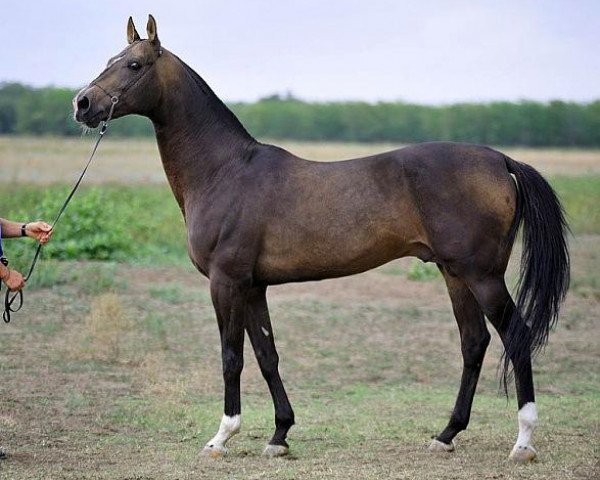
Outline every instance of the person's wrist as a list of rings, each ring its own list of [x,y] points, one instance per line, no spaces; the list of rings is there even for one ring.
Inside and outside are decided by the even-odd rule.
[[[28,236],[27,228],[28,224],[29,223],[26,223],[21,225],[21,237],[25,237]]]
[[[8,280],[10,276],[10,269],[7,267],[3,266],[2,270],[1,268],[0,271],[0,280],[6,283]]]
[[[0,259],[0,281],[5,281],[10,275],[10,270],[8,266],[8,259],[6,259],[3,255]]]

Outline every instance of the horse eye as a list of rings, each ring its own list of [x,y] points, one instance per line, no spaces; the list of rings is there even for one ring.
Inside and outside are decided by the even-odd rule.
[[[128,66],[129,69],[136,71],[140,69],[141,67],[141,65],[137,62],[131,62]]]

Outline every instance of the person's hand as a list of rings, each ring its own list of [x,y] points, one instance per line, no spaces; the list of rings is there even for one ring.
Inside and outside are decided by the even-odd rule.
[[[24,279],[21,273],[15,270],[10,270],[9,268],[8,272],[2,279],[10,291],[19,291],[24,287],[25,283]]]
[[[51,225],[41,221],[37,221],[26,224],[25,231],[28,237],[32,238],[38,241],[42,244],[47,243],[50,239],[52,235],[53,231]]]

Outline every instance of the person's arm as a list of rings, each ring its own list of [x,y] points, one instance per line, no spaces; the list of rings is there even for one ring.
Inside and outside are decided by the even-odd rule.
[[[52,228],[49,224],[40,221],[24,223],[15,222],[0,218],[1,229],[3,238],[14,238],[23,236],[23,231],[26,237],[27,236],[36,240],[43,244],[48,242],[53,232]]]
[[[0,222],[2,229],[2,238],[12,238],[21,236],[21,226],[25,224],[11,221],[1,218],[0,217]]]

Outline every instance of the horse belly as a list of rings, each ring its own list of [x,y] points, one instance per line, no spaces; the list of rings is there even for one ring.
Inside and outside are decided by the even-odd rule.
[[[422,239],[422,225],[406,186],[401,166],[395,159],[387,157],[377,161],[330,165],[324,172],[322,165],[310,165],[293,177],[292,187],[283,184],[278,190],[278,202],[266,207],[274,212],[265,223],[260,252],[257,258],[256,276],[270,283],[312,280],[350,275],[371,269],[394,259],[410,254],[412,244]]]
[[[266,245],[258,259],[255,274],[256,279],[270,284],[324,279],[351,275],[371,269],[395,259],[410,254],[412,241],[397,231],[364,231],[360,232],[349,230],[340,235],[299,235],[293,239],[289,234],[279,237],[279,241]]]

